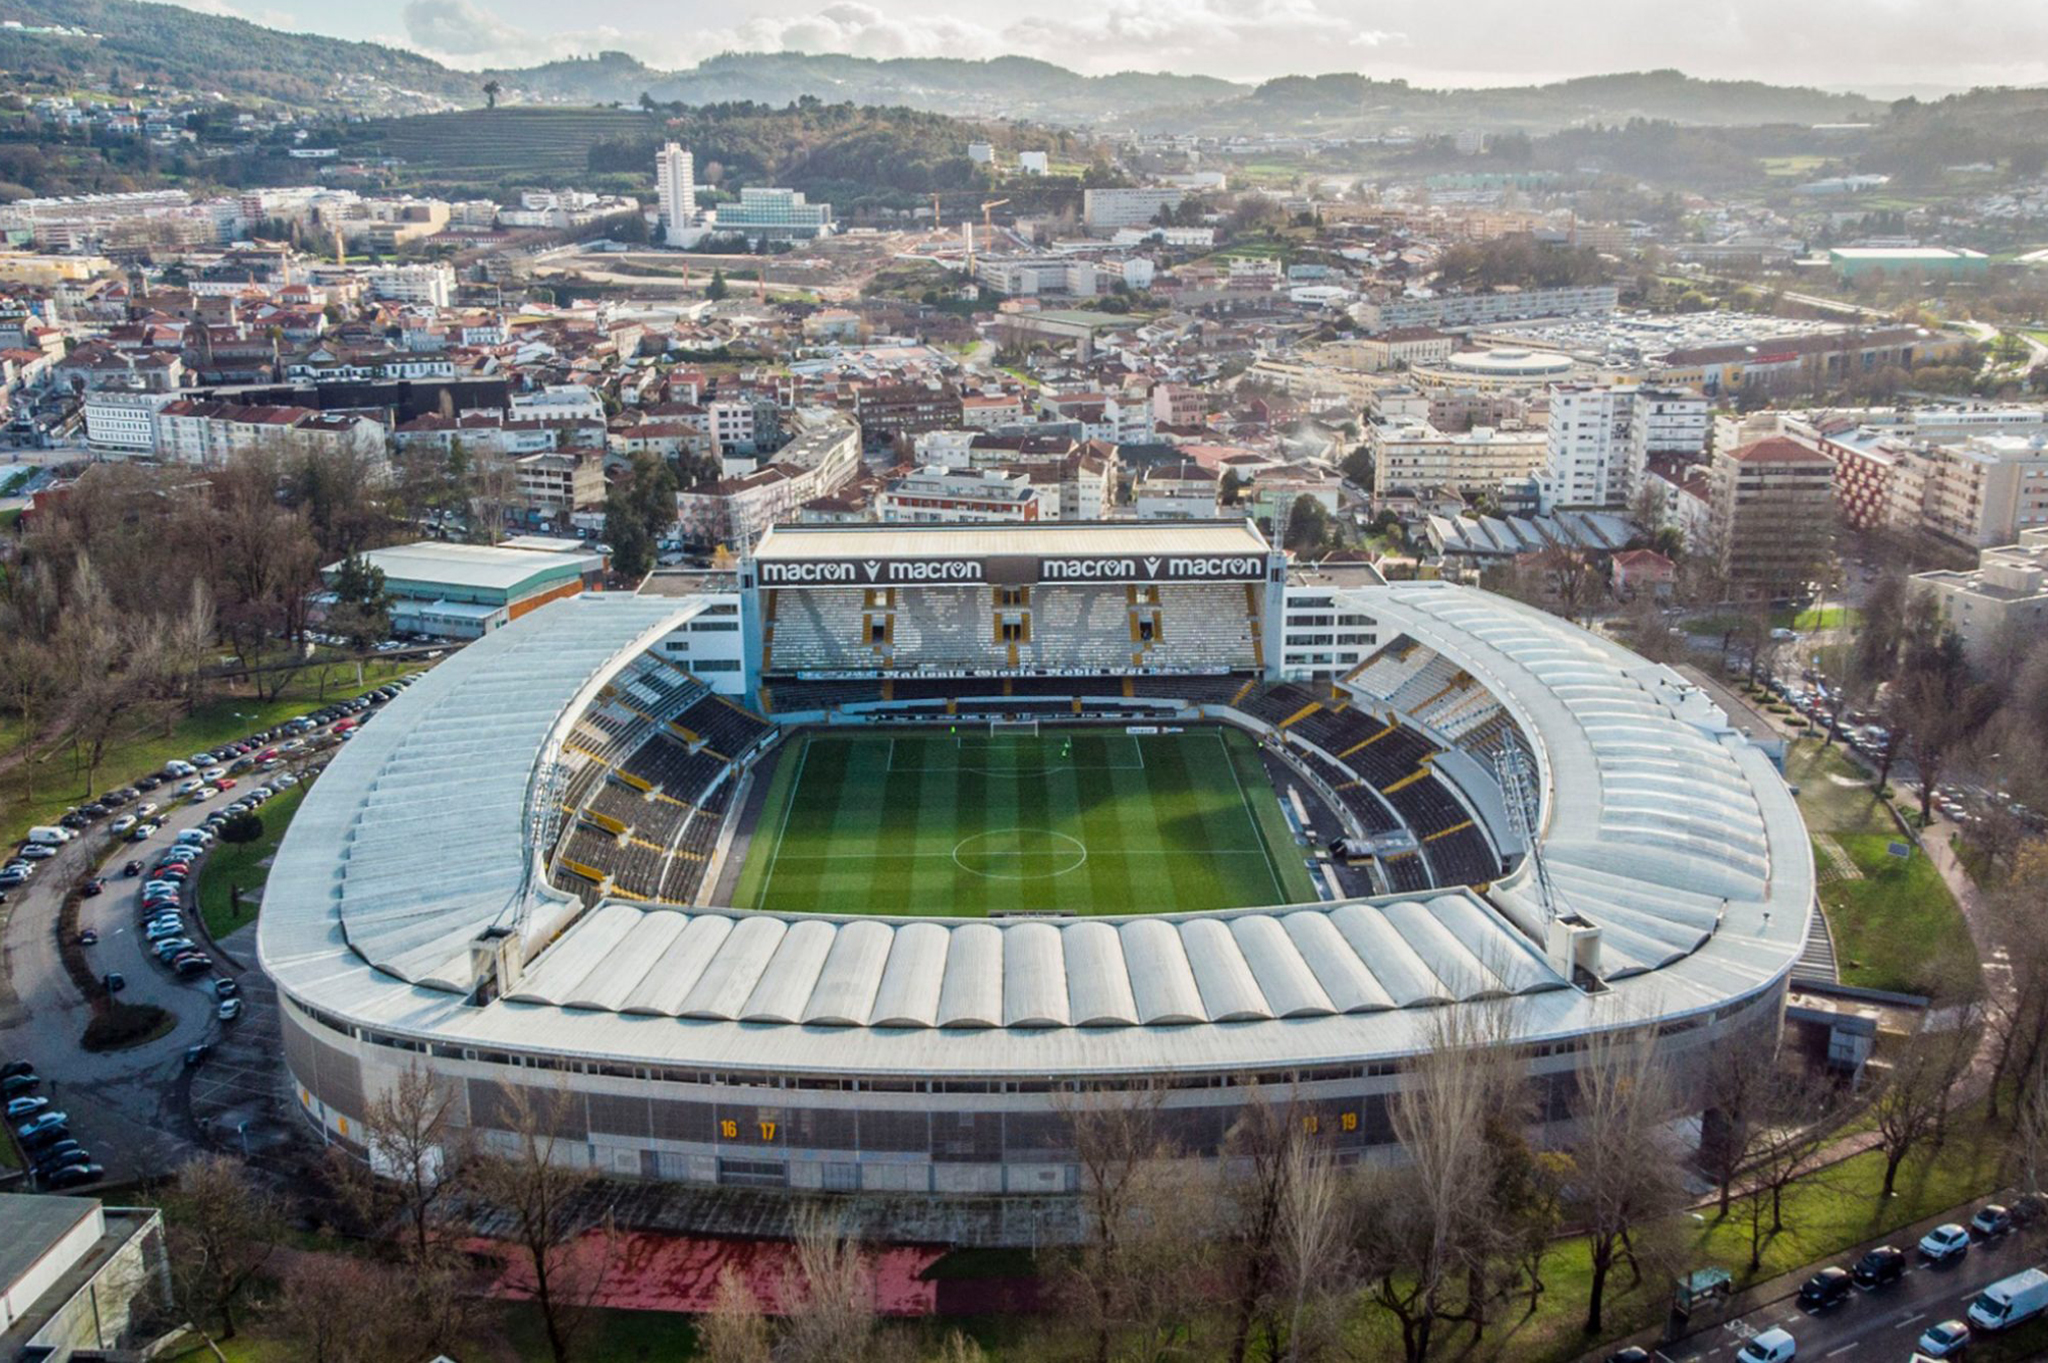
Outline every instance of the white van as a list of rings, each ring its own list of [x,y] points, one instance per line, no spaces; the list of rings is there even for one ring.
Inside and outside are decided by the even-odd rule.
[[[28,842],[50,846],[57,846],[67,843],[73,839],[74,833],[70,830],[54,826],[34,826],[27,830],[26,838]]]
[[[1989,1285],[1971,1304],[1967,1313],[1970,1324],[1977,1329],[1995,1331],[2006,1329],[2039,1315],[2048,1305],[2048,1275],[2038,1268],[2029,1268]]]

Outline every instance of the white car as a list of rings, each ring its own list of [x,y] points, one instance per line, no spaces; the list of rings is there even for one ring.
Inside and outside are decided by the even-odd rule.
[[[177,796],[188,796],[204,787],[204,782],[197,777],[192,777],[178,783],[173,790],[173,794]]]
[[[298,784],[298,778],[288,773],[283,773],[276,777],[273,784],[280,787],[290,787]]]
[[[1924,1259],[1937,1264],[1960,1260],[1968,1251],[1971,1243],[1967,1228],[1955,1223],[1946,1223],[1931,1230],[1918,1242],[1918,1251]]]
[[[127,832],[137,825],[138,819],[133,815],[123,815],[113,820],[109,825],[109,832],[114,835],[119,835]]]
[[[136,806],[134,813],[138,819],[145,819],[158,812],[158,805],[153,802],[146,801]]]
[[[203,786],[190,794],[190,801],[195,804],[205,802],[215,797],[219,792],[211,786]]]
[[[208,783],[216,782],[229,774],[224,766],[215,765],[207,768],[201,772],[202,779]]]
[[[1960,1320],[1950,1320],[1929,1327],[1919,1339],[1915,1347],[1920,1354],[1937,1359],[1955,1356],[1966,1349],[1970,1341],[1971,1333],[1967,1325]]]
[[[243,1007],[242,1000],[238,997],[230,997],[220,1000],[217,1009],[217,1018],[224,1023],[236,1020],[241,1014]]]
[[[1789,1332],[1781,1328],[1773,1328],[1761,1332],[1747,1341],[1737,1353],[1738,1363],[1787,1363],[1796,1356],[1796,1341]]]

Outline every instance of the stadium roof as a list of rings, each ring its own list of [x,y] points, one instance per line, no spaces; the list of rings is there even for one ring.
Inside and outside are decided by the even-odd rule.
[[[753,1073],[999,1076],[1312,1067],[1409,1052],[1431,1044],[1433,1006],[1512,996],[1519,1032],[1530,1040],[1701,1012],[1769,993],[1802,952],[1815,884],[1810,846],[1790,792],[1769,760],[1684,678],[1546,614],[1479,592],[1437,582],[1340,590],[1341,599],[1452,659],[1493,692],[1531,741],[1543,800],[1540,834],[1558,905],[1600,925],[1604,992],[1566,988],[1540,947],[1549,914],[1527,862],[1483,893],[1461,888],[1370,901],[1144,917],[1011,921],[861,918],[599,903],[586,912],[539,877],[528,811],[546,756],[605,681],[696,609],[694,602],[589,595],[537,612],[451,658],[397,700],[337,757],[305,802],[279,854],[258,932],[263,965],[293,1000],[384,1033],[455,1045]],[[517,922],[535,953],[502,998],[474,1007],[471,944],[485,928]]]
[[[1104,554],[1265,554],[1271,546],[1248,519],[1156,522],[1105,521],[1006,526],[974,524],[925,526],[778,526],[768,531],[754,547],[753,558],[767,561],[875,557],[898,558],[1030,555],[1048,556]]]

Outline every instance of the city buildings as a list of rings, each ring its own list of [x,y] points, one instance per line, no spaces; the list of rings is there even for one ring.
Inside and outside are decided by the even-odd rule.
[[[1375,422],[1367,426],[1367,442],[1374,455],[1374,494],[1378,498],[1449,487],[1465,494],[1493,493],[1506,483],[1523,481],[1548,466],[1549,438],[1546,432],[1478,425],[1460,432],[1446,433],[1425,420],[1392,424]]]
[[[2014,657],[2048,631],[2048,526],[2021,531],[2016,542],[1984,550],[1974,571],[1931,571],[1914,575],[1909,581],[1909,592],[1933,602],[1943,624],[1956,632],[1973,661],[1984,666],[2003,652]]]
[[[692,230],[698,226],[693,153],[673,141],[663,145],[656,157],[656,203],[659,226],[666,244],[679,247],[693,244]]]
[[[1083,191],[1083,223],[1093,233],[1109,233],[1128,228],[1142,228],[1152,225],[1162,211],[1178,208],[1186,193],[1179,188],[1092,188]]]
[[[424,542],[365,551],[361,558],[383,573],[393,630],[457,639],[477,639],[545,605],[601,585],[604,560],[592,552],[542,552],[515,548],[434,541]],[[322,570],[331,584],[344,565],[335,562]]]
[[[802,192],[784,188],[749,186],[742,188],[738,204],[724,204],[715,210],[714,225],[717,234],[745,236],[749,241],[806,241],[831,234],[834,229],[833,209],[829,203],[810,204]]]
[[[11,1360],[153,1357],[173,1307],[172,1284],[162,1214],[154,1208],[108,1206],[97,1198],[10,1192],[0,1197],[0,1356]]]
[[[1504,289],[1486,292],[1451,293],[1430,297],[1398,297],[1358,303],[1351,310],[1352,316],[1367,332],[1378,333],[1420,328],[1470,327],[1534,318],[1612,314],[1620,297],[1614,285],[1590,285],[1556,288]]]
[[[956,468],[932,465],[889,481],[875,501],[875,519],[888,523],[1022,523],[1054,518],[1045,512],[1045,497],[1026,470]]]
[[[1728,591],[1737,599],[1782,599],[1798,595],[1830,559],[1835,521],[1833,469],[1825,454],[1783,435],[1715,450],[1708,476],[1711,488],[1709,541],[1719,575]]]

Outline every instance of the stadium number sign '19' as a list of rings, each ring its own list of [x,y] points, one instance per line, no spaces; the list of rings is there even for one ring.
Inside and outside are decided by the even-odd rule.
[[[1265,575],[1266,559],[1251,555],[1160,555],[1134,556],[1046,557],[1018,564],[1013,560],[1000,560],[1000,570],[991,571],[992,561],[968,558],[840,559],[760,562],[757,567],[760,586],[770,586],[969,584],[1022,581],[1119,583],[1177,581],[1257,581]]]

